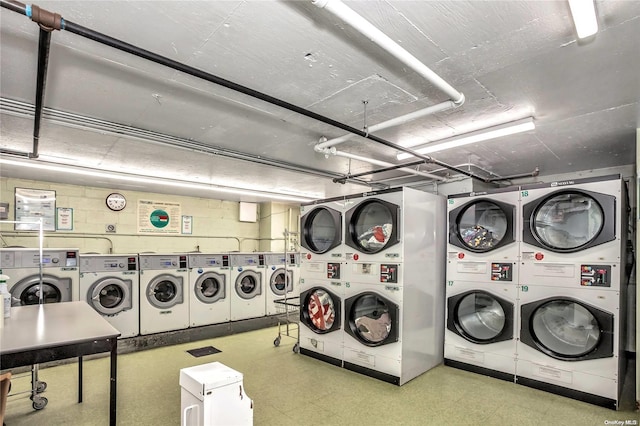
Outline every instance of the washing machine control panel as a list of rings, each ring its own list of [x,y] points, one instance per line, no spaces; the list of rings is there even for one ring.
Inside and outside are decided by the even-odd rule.
[[[580,274],[581,286],[611,287],[611,265],[581,265]]]
[[[398,264],[380,264],[380,282],[385,283],[398,283]]]

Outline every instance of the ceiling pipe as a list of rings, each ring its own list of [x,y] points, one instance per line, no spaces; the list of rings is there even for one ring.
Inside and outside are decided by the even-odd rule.
[[[439,161],[429,156],[423,155],[403,146],[391,142],[314,112],[266,94],[230,81],[190,66],[154,53],[90,29],[60,18],[60,28],[89,39],[164,66],[244,94],[330,125],[354,134],[374,141],[378,143],[397,150],[408,153],[429,163],[433,163],[473,178],[487,182],[485,179],[474,174]],[[0,6],[13,10],[9,1],[5,0],[0,0]],[[379,160],[369,159],[360,160],[372,163]],[[390,163],[381,162],[384,167],[394,165]]]
[[[425,163],[422,161],[415,161],[410,163],[406,164],[392,166],[375,170],[354,174],[350,174],[346,175],[341,178],[337,178],[333,179],[333,183],[344,183],[348,179],[371,175],[399,169],[406,167],[417,166]]]
[[[37,77],[35,103],[35,111],[33,135],[33,144],[32,153],[30,153],[30,158],[38,158],[40,129],[42,117],[47,73],[52,29],[45,29],[41,27],[39,34],[38,61],[37,70]]]

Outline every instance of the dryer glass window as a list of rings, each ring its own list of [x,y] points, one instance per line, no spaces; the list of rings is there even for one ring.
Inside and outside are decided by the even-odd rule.
[[[392,213],[388,207],[378,202],[370,202],[358,210],[352,221],[353,229],[353,234],[356,238],[356,242],[364,252],[374,253],[384,248],[391,237],[393,229],[394,218]]]
[[[163,302],[169,302],[175,298],[177,293],[177,289],[175,284],[170,281],[162,281],[154,287],[154,296],[158,301]]]
[[[577,357],[591,352],[596,348],[600,340],[600,327],[595,317],[586,308],[579,304],[568,300],[554,300],[543,305],[536,310],[531,319],[533,337],[547,349],[556,354]]]
[[[108,308],[114,308],[121,304],[124,298],[124,292],[122,288],[117,285],[111,284],[106,286],[100,290],[99,298],[99,302],[103,307]]]
[[[533,221],[533,230],[540,242],[550,248],[565,249],[575,249],[587,244],[597,237],[602,229],[604,221],[604,213],[599,203],[587,195],[580,193],[570,192],[556,195],[548,199],[535,211]]]
[[[213,278],[207,278],[200,283],[200,293],[206,298],[212,298],[220,292],[221,288],[221,284],[217,279]]]
[[[39,284],[28,286],[20,295],[20,305],[35,305],[40,303],[40,294],[42,293],[44,303],[56,303],[61,302],[62,299],[61,294],[57,287],[51,284],[43,283],[41,287]]]
[[[321,331],[330,331],[336,318],[336,310],[333,299],[325,290],[317,289],[310,294],[307,311],[312,326]]]
[[[258,285],[257,281],[256,280],[253,276],[247,275],[241,279],[239,287],[240,291],[245,294],[252,294],[256,289]]]
[[[318,253],[323,253],[330,249],[336,237],[336,234],[340,232],[336,227],[333,217],[329,211],[321,208],[313,216],[307,226],[306,234],[307,242],[314,251]]]
[[[506,316],[502,307],[495,298],[488,294],[484,293],[473,293],[464,297],[460,302],[457,309],[457,321],[462,330],[470,337],[482,341],[488,341],[497,337],[504,329],[506,322]]]
[[[507,215],[503,209],[496,204],[486,201],[481,201],[472,204],[461,212],[458,221],[458,230],[460,239],[469,247],[475,250],[487,251],[492,249],[505,238],[508,227],[508,220]]]
[[[367,342],[374,343],[379,343],[384,341],[389,335],[392,329],[392,324],[391,315],[388,307],[385,302],[376,296],[371,294],[367,294],[357,299],[352,308],[351,315],[351,319],[355,325],[358,336]]]

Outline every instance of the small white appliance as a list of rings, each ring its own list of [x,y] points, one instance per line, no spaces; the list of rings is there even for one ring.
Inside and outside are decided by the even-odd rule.
[[[39,304],[41,295],[44,303],[68,302],[80,300],[78,257],[79,259],[78,249],[60,248],[47,248],[42,250],[42,262],[40,262],[40,250],[29,248],[2,248],[0,252],[1,260],[0,267],[7,276],[11,277],[8,281],[8,290],[11,294],[12,300],[12,306]]]
[[[286,258],[284,253],[265,253],[266,271],[265,281],[266,293],[266,315],[273,315],[282,311],[277,308],[283,308],[282,304],[275,304],[275,300],[294,297],[294,272],[289,263],[292,260],[288,253]]]
[[[301,262],[310,261],[328,261],[339,262],[344,260],[343,236],[345,203],[343,198],[334,198],[301,205],[300,210],[300,235],[301,255]]]
[[[291,252],[287,254],[287,269],[293,272],[293,294],[296,298],[300,293],[300,252]]]
[[[265,255],[261,253],[235,253],[231,255],[231,268],[230,279],[232,287],[231,294],[231,321],[234,321],[265,316],[266,310],[266,299],[264,286],[266,265],[265,260]]]
[[[139,254],[140,266],[140,334],[144,335],[169,331],[185,329],[189,327],[189,301],[187,256],[180,254]]]
[[[253,401],[246,394],[243,383],[243,374],[226,366],[219,362],[205,364],[181,369],[179,381],[181,388],[181,426],[251,426],[253,422]]]
[[[194,327],[229,322],[231,313],[230,276],[230,254],[197,254],[188,254],[189,275],[190,307],[189,311],[190,325]]]
[[[139,281],[138,254],[103,255],[97,254],[80,254],[80,291],[81,297],[121,333],[120,338],[133,337],[139,335]]]

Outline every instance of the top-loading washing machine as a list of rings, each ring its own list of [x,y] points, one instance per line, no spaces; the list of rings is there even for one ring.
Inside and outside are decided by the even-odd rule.
[[[188,255],[189,275],[190,307],[189,314],[191,327],[229,322],[231,305],[230,300],[230,254],[208,254],[196,253]]]
[[[231,320],[234,321],[265,316],[266,310],[266,299],[264,286],[266,265],[265,260],[265,255],[262,253],[235,253],[231,255],[231,267],[230,280],[232,288],[231,292]]]
[[[290,266],[291,257],[287,253],[287,257],[284,253],[265,253],[266,273],[265,272],[266,315],[273,315],[283,311],[284,305],[275,303],[275,300],[294,297],[294,273]]]
[[[47,248],[42,250],[42,263],[40,259],[40,250],[29,248],[5,248],[0,250],[1,256],[0,268],[10,277],[8,281],[8,290],[11,294],[12,300],[12,306],[39,304],[41,296],[44,303],[79,301],[79,286],[78,249],[58,248]]]
[[[447,202],[448,214],[447,280],[456,280],[476,282],[508,281],[515,285],[518,281],[517,267],[520,253],[518,233],[519,225],[519,187],[510,187],[484,192],[478,192],[450,195]]]
[[[90,306],[100,314],[122,334],[118,338],[133,337],[139,335],[139,279],[138,254],[80,254],[80,290],[81,300],[85,300]]]
[[[168,331],[185,329],[189,327],[189,303],[187,255],[177,254],[146,254],[139,254],[140,268],[140,334],[144,335]]]
[[[314,203],[301,205],[300,210],[300,229],[301,261],[323,261],[328,260],[338,262],[344,259],[343,234],[343,216],[345,209],[345,200],[342,198],[334,198],[314,202]]]

